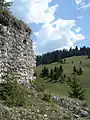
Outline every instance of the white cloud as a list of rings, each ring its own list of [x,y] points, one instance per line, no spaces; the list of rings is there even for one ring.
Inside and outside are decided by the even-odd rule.
[[[6,2],[10,2],[14,0],[5,0]]]
[[[76,42],[80,40],[82,40],[86,38],[81,34],[80,33],[81,28],[78,27],[76,30],[75,26],[76,28],[76,24],[75,20],[67,20],[59,19],[51,23],[46,24],[45,23],[42,27],[39,32],[35,33],[36,37],[38,38],[38,42],[35,44],[39,47],[37,47],[37,51],[40,53],[42,52],[46,52],[51,51],[57,49],[66,48],[66,49],[70,47],[73,47],[75,43]],[[77,31],[77,33],[73,32],[76,31]]]
[[[28,23],[38,23],[36,24],[41,23],[52,22],[55,18],[54,12],[55,14],[56,9],[58,6],[57,4],[52,6],[49,6],[49,3],[53,1],[51,0],[18,0],[20,1],[16,0],[12,0],[14,1],[14,5],[13,5],[12,9],[15,9],[12,11],[17,11],[18,13],[18,14],[22,12],[23,16],[23,19]]]
[[[75,0],[75,1],[77,5],[82,3],[83,0]]]
[[[90,4],[86,4],[82,6],[78,9],[85,9],[90,8]]]
[[[77,5],[78,10],[81,9],[85,9],[90,8],[90,4],[86,2],[88,1],[86,0],[75,0],[75,2]]]
[[[13,4],[12,9],[14,14],[17,13],[17,16],[21,19],[27,22],[28,23],[33,23],[40,24],[41,26],[40,30],[34,33],[37,39],[36,43],[34,43],[34,51],[36,47],[36,52],[38,53],[42,53],[55,50],[56,49],[73,47],[77,41],[82,40],[85,38],[80,32],[80,28],[78,26],[76,29],[76,21],[74,20],[70,20],[58,19],[56,20],[55,12],[58,6],[57,4],[53,5],[53,6],[48,4],[52,2],[52,0],[14,0],[14,6]],[[80,1],[76,1],[76,4],[81,4],[82,0],[78,0]],[[41,24],[42,22],[42,26]]]

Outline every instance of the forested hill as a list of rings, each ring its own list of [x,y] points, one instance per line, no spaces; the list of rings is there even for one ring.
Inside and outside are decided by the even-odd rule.
[[[85,47],[87,46],[81,47],[79,50],[77,45],[74,49],[70,48],[69,50],[64,49],[62,50],[57,50],[52,52],[48,52],[42,55],[37,55],[36,62],[37,67],[38,65],[49,64],[53,62],[56,62],[60,60],[61,59],[74,56],[79,56],[88,55],[89,59],[90,57],[90,47]]]

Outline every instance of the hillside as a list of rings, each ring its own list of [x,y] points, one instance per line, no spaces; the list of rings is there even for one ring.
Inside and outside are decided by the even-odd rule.
[[[62,64],[58,62],[53,62],[55,63],[44,65],[46,66],[50,69],[56,67],[54,66],[58,66],[62,65],[64,70],[65,75],[68,76],[72,77],[73,76],[72,72],[73,70],[73,66],[75,65],[78,69],[79,67],[80,66],[81,66],[83,70],[83,75],[77,76],[77,77],[80,81],[82,85],[83,89],[84,87],[85,93],[85,97],[90,103],[90,59],[87,59],[87,56],[73,56],[75,57],[71,57],[66,59],[66,63],[64,64]],[[48,82],[48,79],[46,78],[44,79],[39,76],[41,71],[44,66],[42,65],[43,66],[38,66],[36,69],[37,76],[37,80],[36,81],[40,83],[45,83],[47,91],[52,93],[55,94],[59,94],[64,96],[64,95],[68,96],[68,92],[69,88],[67,84],[66,83],[60,84],[61,83],[56,83]],[[80,61],[82,61],[82,64],[80,65]],[[73,60],[73,64],[72,62]]]
[[[1,8],[0,9],[0,120],[77,120],[90,120],[90,111],[89,106],[90,98],[89,94],[90,90],[89,85],[89,73],[89,67],[90,59],[87,59],[87,57],[74,57],[67,59],[66,58],[66,62],[62,64],[64,71],[65,76],[66,74],[65,80],[69,75],[72,79],[73,74],[72,73],[72,68],[74,65],[79,66],[77,67],[81,66],[83,70],[83,75],[77,77],[80,79],[80,80],[84,89],[86,90],[85,96],[86,100],[82,101],[76,98],[69,98],[67,93],[68,93],[69,88],[66,81],[62,83],[56,82],[57,83],[50,82],[50,81],[47,77],[43,78],[40,77],[41,69],[42,71],[43,66],[40,66],[36,67],[36,62],[34,52],[32,46],[33,46],[32,41],[30,38],[31,33],[31,29],[23,21],[19,20],[10,13],[9,8],[12,4],[12,2],[7,2],[4,0],[2,0],[0,4]],[[44,66],[46,66],[50,69],[61,64],[60,60],[59,62],[54,63],[46,65]],[[35,67],[37,77],[37,80],[35,76],[34,69]]]
[[[48,101],[47,101],[43,99],[42,99],[44,94],[40,92],[37,92],[33,90],[29,91],[29,93],[26,106],[21,107],[19,106],[9,107],[5,105],[4,104],[1,100],[0,103],[0,120],[89,120],[90,118],[90,110],[86,107],[88,106],[84,106],[84,102],[83,102],[76,100],[65,97],[58,96],[54,96]]]

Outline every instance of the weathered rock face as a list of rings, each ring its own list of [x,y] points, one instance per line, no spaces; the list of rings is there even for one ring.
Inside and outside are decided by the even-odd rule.
[[[6,25],[0,24],[0,81],[2,81],[1,76],[6,73],[4,72],[11,71],[15,73],[16,73],[19,78],[18,77],[18,81],[24,84],[29,84],[29,81],[32,80],[33,80],[34,76],[33,78],[34,69],[33,69],[36,64],[35,57],[33,49],[32,40],[30,38],[31,31],[27,26],[23,26],[26,24],[22,24],[22,28],[20,29],[19,29],[12,24],[10,25],[4,26]]]

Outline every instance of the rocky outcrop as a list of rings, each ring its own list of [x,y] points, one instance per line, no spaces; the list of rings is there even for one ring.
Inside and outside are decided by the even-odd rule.
[[[54,101],[59,104],[60,107],[63,107],[61,108],[66,110],[64,111],[68,111],[66,112],[71,111],[73,113],[73,117],[75,118],[79,118],[82,117],[80,118],[85,117],[89,119],[90,119],[90,110],[86,104],[86,103],[81,102],[81,101],[68,98],[66,98],[59,96],[54,96],[52,97],[53,101]]]
[[[32,79],[33,81],[34,68],[36,65],[35,57],[33,49],[33,44],[31,39],[30,38],[31,30],[27,25],[22,22],[18,21],[16,18],[12,17],[9,18],[9,22],[8,24],[3,24],[3,20],[6,23],[7,18],[2,14],[0,14],[0,19],[2,18],[2,22],[1,19],[0,22],[0,81],[2,81],[2,79],[1,77],[8,71],[10,71],[16,74],[18,79],[18,82],[29,85],[29,83]]]

